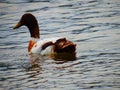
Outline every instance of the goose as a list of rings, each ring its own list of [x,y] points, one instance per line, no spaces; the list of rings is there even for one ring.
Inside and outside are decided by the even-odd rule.
[[[16,29],[22,26],[26,26],[29,30],[31,38],[30,38],[28,46],[28,52],[31,53],[35,53],[43,55],[46,55],[56,53],[75,53],[76,51],[76,44],[69,40],[68,40],[64,37],[55,37],[43,39],[40,38],[40,33],[38,22],[35,16],[30,13],[25,13],[21,18],[17,24],[12,28],[15,29]]]

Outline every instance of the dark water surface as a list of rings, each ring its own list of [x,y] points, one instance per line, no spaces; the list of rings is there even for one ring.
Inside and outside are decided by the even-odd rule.
[[[120,0],[0,0],[0,90],[120,90]],[[28,31],[26,27],[22,27],[17,30],[13,30],[12,28],[18,21],[22,15],[27,12],[34,14],[38,19],[41,32],[41,38],[44,38],[60,36],[65,36],[69,39],[77,44],[77,60],[65,62],[61,61],[57,61],[44,57],[38,56],[32,57],[37,58],[35,62],[37,65],[31,66],[31,61],[27,51],[27,47],[30,36]]]

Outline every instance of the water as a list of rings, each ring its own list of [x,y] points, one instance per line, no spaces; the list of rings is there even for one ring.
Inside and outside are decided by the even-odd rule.
[[[0,3],[0,90],[119,90],[120,88],[120,29],[120,0],[15,0],[1,0]],[[36,61],[32,61],[27,51],[27,47],[30,36],[28,31],[26,27],[22,27],[17,30],[13,30],[12,27],[18,22],[20,18],[23,14],[28,12],[34,14],[37,18],[39,22],[40,30],[41,34],[41,38],[44,38],[60,36],[65,36],[69,39],[77,44],[77,59],[73,61],[66,61],[68,62],[61,61],[57,61],[50,59],[46,57],[37,56],[31,57]]]

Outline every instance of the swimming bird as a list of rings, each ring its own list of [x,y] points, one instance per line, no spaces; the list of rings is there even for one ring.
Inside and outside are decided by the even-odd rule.
[[[76,44],[71,41],[68,40],[64,37],[60,37],[62,38],[57,37],[42,39],[40,37],[38,22],[35,16],[30,13],[27,13],[23,15],[20,20],[13,28],[14,29],[16,29],[22,26],[27,26],[27,27],[29,30],[31,38],[30,39],[28,46],[28,52],[31,53],[35,53],[43,55],[51,54],[56,53],[75,53],[76,51]]]

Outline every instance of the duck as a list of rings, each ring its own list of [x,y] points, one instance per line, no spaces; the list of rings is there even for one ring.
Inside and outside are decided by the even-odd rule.
[[[33,14],[29,13],[24,13],[26,14],[23,14],[21,18],[17,24],[13,27],[13,29],[17,29],[22,26],[26,26],[28,29],[30,33],[30,38],[28,46],[28,52],[30,53],[34,53],[38,54],[45,55],[56,53],[75,53],[76,51],[76,44],[69,40],[64,37],[55,37],[43,39],[40,38],[40,31],[37,19],[36,18]]]

